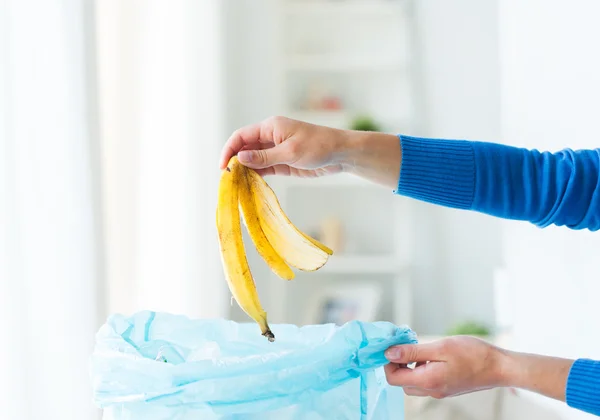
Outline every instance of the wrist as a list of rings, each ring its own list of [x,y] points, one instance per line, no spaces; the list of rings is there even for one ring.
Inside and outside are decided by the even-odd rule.
[[[522,370],[520,366],[521,362],[519,353],[502,349],[498,349],[498,354],[496,368],[496,378],[498,386],[503,387],[520,387],[522,372]]]
[[[333,158],[334,162],[342,167],[343,171],[379,184],[388,186],[394,189],[397,188],[400,173],[401,157],[401,148],[399,139],[396,135],[378,132],[370,132],[343,130],[339,134]]]
[[[367,138],[375,133],[363,132],[359,132],[351,130],[337,130],[337,133],[332,160],[336,164],[340,164],[345,172],[352,172],[354,167],[363,156],[365,146],[368,142]]]
[[[500,386],[519,388],[538,393],[561,401],[565,401],[565,395],[567,380],[574,360],[524,353],[504,351],[505,355],[503,358],[501,372],[499,376]]]

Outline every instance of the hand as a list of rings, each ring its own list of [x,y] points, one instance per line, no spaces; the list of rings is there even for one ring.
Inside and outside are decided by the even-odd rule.
[[[447,397],[459,395],[502,385],[502,374],[505,363],[506,353],[502,350],[480,339],[464,336],[458,336],[444,339],[431,343],[399,346],[388,349],[386,356],[391,363],[385,366],[385,371],[388,382],[392,385],[402,386],[407,395],[416,396],[429,396],[437,399]],[[414,369],[408,368],[407,365],[416,362]]]
[[[219,168],[224,169],[231,157],[237,154],[241,163],[256,170],[262,175],[289,175],[303,177],[315,177],[343,172],[343,164],[338,153],[346,139],[347,133],[343,131],[311,124],[282,117],[272,117],[260,123],[244,127],[235,131],[226,143],[222,151]]]
[[[416,396],[430,396],[437,399],[498,387],[511,387],[525,389],[564,402],[566,397],[566,385],[573,360],[539,355],[507,351],[476,338],[465,336],[456,336],[430,343],[392,347],[385,352],[390,363],[384,367],[387,379],[391,385],[402,386],[407,395]],[[415,362],[416,366],[412,369],[406,366]]]
[[[344,172],[350,173],[374,182],[394,188],[398,185],[401,160],[400,142],[397,136],[383,133],[343,130],[320,126],[282,117],[272,117],[262,122],[241,128],[234,132],[223,147],[219,164],[223,170],[232,156],[237,155],[242,164],[255,170],[262,175],[287,175],[302,177],[316,177]]]

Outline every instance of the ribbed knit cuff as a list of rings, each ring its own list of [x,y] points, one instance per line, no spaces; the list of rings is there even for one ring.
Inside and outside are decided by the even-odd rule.
[[[473,147],[470,142],[462,140],[445,140],[422,138],[399,135],[402,153],[402,160],[398,188],[395,193],[405,196],[443,206],[464,209],[471,209],[475,188],[475,163]]]
[[[587,359],[577,359],[572,366],[567,380],[566,401],[569,406],[586,412],[598,415],[600,414],[600,361],[595,361]]]

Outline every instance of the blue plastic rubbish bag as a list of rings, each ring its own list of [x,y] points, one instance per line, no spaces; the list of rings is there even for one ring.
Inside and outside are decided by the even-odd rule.
[[[388,387],[383,370],[386,360],[383,352],[391,345],[417,343],[416,334],[407,327],[399,327],[386,322],[365,323],[354,321],[341,326],[325,325],[298,327],[291,325],[270,325],[277,340],[272,343],[261,336],[257,325],[252,323],[241,324],[225,320],[193,320],[183,316],[145,311],[129,317],[113,314],[97,333],[96,347],[90,363],[95,403],[104,410],[104,420],[188,420],[237,419],[284,420],[288,419],[319,420],[324,419],[403,420],[403,395],[400,388]]]

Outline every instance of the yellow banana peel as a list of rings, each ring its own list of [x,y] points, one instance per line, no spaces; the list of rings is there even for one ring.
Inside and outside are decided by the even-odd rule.
[[[236,156],[230,159],[226,169],[222,173],[219,186],[216,220],[222,264],[229,289],[242,310],[259,325],[262,335],[274,342],[275,338],[267,322],[267,315],[260,302],[256,286],[247,259],[241,229],[242,216],[250,237],[260,256],[277,276],[286,280],[292,280],[295,276],[290,266],[303,271],[316,271],[324,265],[333,251],[323,244],[307,235],[294,226],[282,209],[275,193],[261,176],[253,170],[240,164]]]

